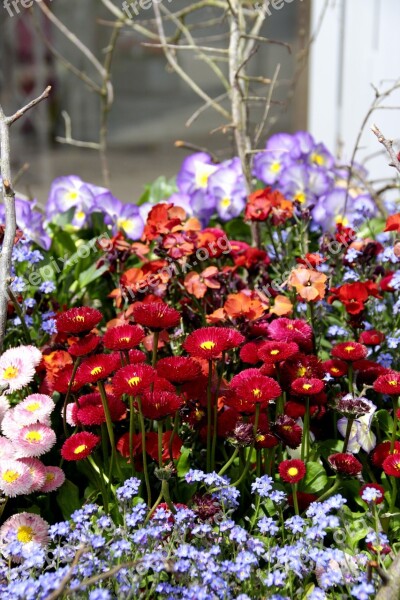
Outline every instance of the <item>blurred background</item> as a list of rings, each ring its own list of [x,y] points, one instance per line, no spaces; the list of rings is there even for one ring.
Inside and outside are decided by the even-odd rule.
[[[399,77],[397,62],[399,41],[397,26],[400,21],[400,2],[396,0],[281,0],[280,10],[270,7],[261,35],[282,43],[261,44],[252,64],[251,71],[270,79],[280,64],[279,78],[273,93],[270,117],[260,147],[264,146],[267,135],[277,131],[308,129],[331,150],[349,159],[361,124],[374,96],[372,85],[387,87]],[[67,65],[98,81],[99,77],[87,59],[34,2],[31,10],[19,4],[7,6],[0,0],[0,100],[8,115],[44,90],[47,84],[53,86],[52,96],[12,126],[12,151],[14,175],[28,163],[17,187],[22,191],[44,203],[52,178],[73,173],[88,181],[103,184],[98,153],[90,149],[61,144],[55,138],[65,135],[64,111],[70,116],[73,139],[85,142],[98,142],[101,100]],[[184,124],[203,103],[167,65],[162,49],[142,45],[145,38],[126,25],[119,30],[113,51],[111,75],[115,96],[108,118],[108,155],[113,193],[122,200],[133,202],[142,194],[144,184],[162,174],[172,178],[188,151],[174,147],[175,140],[184,140],[196,146],[209,149],[222,159],[232,154],[231,133],[221,131],[221,117],[212,110],[205,111],[188,128]],[[116,18],[107,7],[111,0],[48,0],[43,2],[62,24],[89,48],[102,64],[105,59]],[[191,52],[179,52],[181,64],[212,98],[222,93],[220,84],[206,64],[193,57]],[[388,137],[395,137],[398,114],[394,110],[400,103],[400,97],[394,95],[388,103],[392,108],[379,111],[373,118]],[[366,131],[359,150],[365,156],[374,155],[377,178],[388,166],[373,135]],[[224,45],[226,29],[222,19],[202,29],[194,13],[189,20],[195,32]],[[151,30],[152,7],[140,11],[134,21]],[[181,0],[169,0],[168,9],[176,11],[191,4]],[[255,127],[261,114],[255,110],[252,117]],[[269,87],[260,85],[257,91],[266,95]],[[123,3],[114,0],[115,7],[121,12]]]

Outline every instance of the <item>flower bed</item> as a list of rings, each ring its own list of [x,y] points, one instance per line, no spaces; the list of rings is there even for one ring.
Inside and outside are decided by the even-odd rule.
[[[247,196],[238,158],[215,164],[205,152],[186,158],[175,182],[158,179],[136,205],[121,203],[108,191],[71,176],[53,181],[44,219],[31,203],[17,199],[18,233],[13,252],[15,273],[10,296],[6,351],[0,358],[1,399],[0,488],[5,496],[0,537],[2,556],[1,598],[9,598],[227,598],[370,598],[385,581],[398,549],[400,453],[398,434],[400,281],[398,276],[400,216],[391,202],[377,203],[363,167],[338,167],[326,148],[304,132],[272,136],[254,162],[255,192]]]

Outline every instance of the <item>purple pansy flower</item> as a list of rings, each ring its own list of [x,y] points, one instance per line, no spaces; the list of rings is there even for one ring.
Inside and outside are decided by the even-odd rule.
[[[82,212],[89,212],[94,206],[94,199],[93,188],[97,189],[96,186],[91,186],[83,181],[77,176],[72,175],[56,178],[52,183],[46,208],[46,216],[50,220],[58,214],[66,212],[73,207],[79,207],[83,209]]]
[[[238,216],[244,208],[246,201],[246,191],[243,176],[237,168],[237,161],[231,161],[227,165],[220,168],[209,178],[208,187],[208,193],[215,200],[216,209],[221,220],[227,221]]]
[[[138,206],[131,204],[124,204],[110,193],[112,192],[108,191],[96,197],[96,211],[101,212],[105,215],[105,223],[113,227],[113,234],[119,230],[123,230],[127,237],[133,240],[137,240],[141,238],[144,227],[144,220],[140,214]]]
[[[327,193],[331,188],[333,184],[331,175],[321,169],[317,168],[308,167],[302,164],[295,164],[285,169],[280,180],[281,188],[282,193],[292,199],[308,206],[313,203],[321,196]]]

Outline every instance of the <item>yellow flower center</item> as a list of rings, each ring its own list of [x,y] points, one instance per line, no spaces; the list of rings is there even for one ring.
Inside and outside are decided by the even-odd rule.
[[[299,472],[297,467],[290,467],[287,472],[290,477],[292,477],[297,476]]]
[[[271,164],[270,168],[270,172],[274,173],[275,174],[280,172],[281,170],[281,164],[277,161],[275,161]]]
[[[39,442],[42,440],[43,436],[41,432],[37,431],[31,431],[27,433],[25,437],[25,440],[29,442]]]
[[[129,337],[121,337],[120,339],[119,337],[119,342],[124,342],[128,343],[130,339]]]
[[[23,525],[18,528],[16,536],[18,541],[25,544],[32,541],[34,535],[34,531],[31,527],[26,525]]]
[[[91,375],[94,376],[101,374],[103,370],[103,367],[99,366],[95,366],[91,371]]]
[[[253,393],[254,397],[259,398],[262,394],[261,390],[257,388],[255,389],[253,389]]]
[[[128,380],[128,385],[131,387],[137,386],[141,380],[142,379],[138,376],[134,376]]]
[[[3,476],[3,480],[7,483],[13,483],[19,479],[20,475],[21,474],[16,471],[12,470],[8,470],[4,472]]]
[[[195,166],[195,181],[198,188],[203,188],[203,189],[207,188],[208,180],[211,175],[215,172],[218,167],[215,165],[206,164],[201,162],[197,162]]]
[[[37,410],[41,407],[41,403],[39,402],[32,402],[28,404],[27,404],[25,408],[29,411],[31,412],[35,412]]]
[[[306,383],[307,384],[303,384],[303,386],[302,386],[304,390],[310,390],[308,389],[312,388],[312,384]]]
[[[350,346],[346,346],[345,348],[345,351],[350,353],[350,352],[354,351],[354,347],[349,345]]]
[[[79,220],[83,220],[85,216],[85,213],[82,211],[78,211],[75,213],[75,217]]]
[[[206,341],[200,344],[200,347],[204,350],[211,350],[215,347],[216,343],[210,340],[208,341]]]
[[[226,208],[230,206],[231,205],[231,201],[230,198],[226,197],[221,200],[221,206],[224,208]]]
[[[273,355],[278,355],[280,351],[277,349],[273,349],[275,350],[271,350],[270,354]]]
[[[315,152],[311,154],[311,161],[313,162],[319,166],[323,166],[325,163],[325,158],[321,155]]]
[[[339,371],[339,369],[335,367],[332,367],[331,371],[334,373],[338,373]]]
[[[291,330],[295,329],[294,328],[293,324],[289,323],[287,326],[287,329]]]
[[[46,483],[52,482],[55,478],[55,477],[54,473],[50,472],[47,472],[46,475],[46,480],[45,478]]]
[[[85,317],[82,315],[78,315],[73,318],[74,321],[83,322],[85,321]]]
[[[14,379],[18,376],[19,372],[19,370],[17,367],[13,366],[10,366],[6,368],[3,373],[3,378],[8,380],[13,379]]]
[[[305,202],[306,198],[306,196],[304,192],[300,191],[299,192],[298,191],[294,197],[294,200],[297,201],[302,204],[303,203]]]
[[[395,380],[391,380],[387,382],[389,383],[389,385],[393,386],[397,385],[398,382]]]
[[[74,191],[70,191],[72,192],[67,193],[66,198],[69,200],[73,201],[77,199],[78,197],[78,192]]]
[[[303,377],[306,373],[307,371],[306,367],[303,366],[299,368],[297,373],[299,377]]]
[[[75,448],[73,452],[77,455],[83,452],[87,449],[87,445],[83,444],[81,444]]]

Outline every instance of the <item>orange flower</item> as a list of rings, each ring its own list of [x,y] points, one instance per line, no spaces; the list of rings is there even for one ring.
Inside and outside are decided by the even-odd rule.
[[[327,276],[321,272],[305,268],[305,267],[300,266],[292,270],[288,280],[288,284],[296,289],[296,290],[301,297],[307,301],[315,301],[324,298],[326,291],[325,284],[327,280]]]
[[[246,291],[242,291],[236,294],[229,294],[224,306],[224,310],[230,318],[236,318],[243,317],[248,320],[252,321],[262,316],[268,307],[268,305],[264,303],[252,292],[250,290]]]
[[[283,316],[287,315],[291,313],[293,309],[293,305],[290,300],[286,297],[282,295],[277,295],[274,300],[274,306],[270,310],[271,313],[279,316]]]
[[[219,289],[221,286],[219,282],[214,278],[218,273],[217,267],[211,266],[207,268],[200,274],[194,271],[187,274],[184,281],[184,285],[189,294],[193,294],[197,298],[203,298],[206,293],[208,288],[215,289]]]
[[[186,217],[186,213],[182,208],[173,206],[173,204],[162,203],[154,206],[149,213],[144,230],[143,238],[148,241],[152,241],[160,235],[164,234],[168,234],[182,228],[182,224]]]
[[[395,231],[399,232],[400,230],[400,213],[397,213],[397,214],[389,216],[387,219],[385,228],[384,230],[385,232],[390,231]]]

